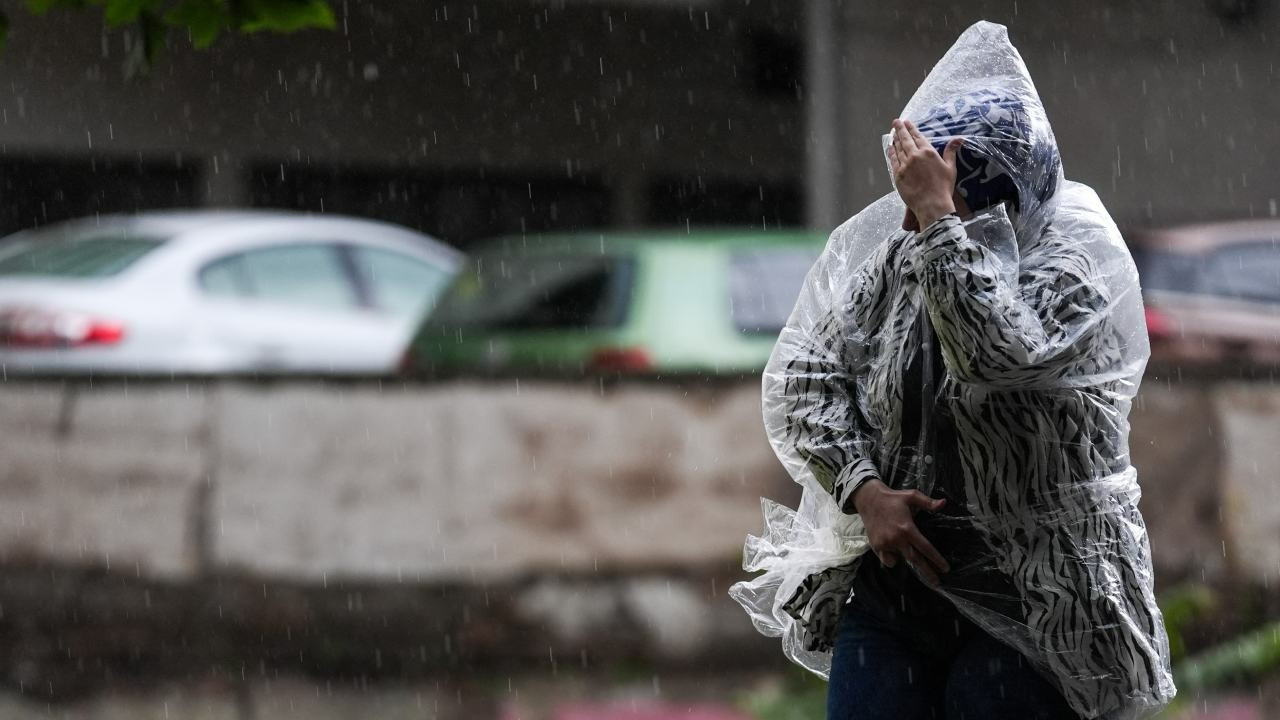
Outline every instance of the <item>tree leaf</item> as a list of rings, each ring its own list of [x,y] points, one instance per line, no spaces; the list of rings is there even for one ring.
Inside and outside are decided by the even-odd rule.
[[[246,0],[240,4],[241,14],[237,23],[241,30],[248,32],[268,31],[289,32],[311,28],[332,29],[336,27],[336,20],[331,7],[326,0]]]
[[[198,48],[207,48],[215,41],[222,31],[232,26],[232,17],[227,4],[221,0],[182,0],[163,17],[164,21],[167,25],[188,29],[194,46]]]
[[[26,0],[26,6],[31,13],[38,15],[42,15],[46,13],[55,6],[61,4],[67,4],[56,0]]]
[[[106,0],[104,15],[107,25],[111,27],[118,27],[122,25],[138,22],[143,11],[153,4],[155,0]]]

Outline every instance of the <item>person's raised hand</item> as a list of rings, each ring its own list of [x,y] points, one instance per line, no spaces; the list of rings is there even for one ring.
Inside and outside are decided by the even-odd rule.
[[[956,178],[956,154],[963,141],[959,138],[949,141],[941,157],[910,120],[895,119],[892,124],[891,139],[888,154],[897,190],[915,220],[916,230],[926,227],[938,219],[957,210],[953,200]]]
[[[862,518],[871,547],[884,566],[892,568],[900,557],[915,569],[931,585],[939,584],[939,574],[950,570],[946,560],[920,532],[913,519],[913,512],[917,509],[936,511],[944,506],[945,500],[932,498],[916,490],[907,491],[893,490],[879,480],[871,480],[857,489],[852,499],[855,509]]]

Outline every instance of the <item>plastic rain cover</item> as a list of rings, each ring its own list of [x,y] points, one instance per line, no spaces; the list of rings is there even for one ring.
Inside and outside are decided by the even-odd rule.
[[[966,173],[986,174],[965,195],[975,200],[985,181],[1012,183],[1017,194],[963,222],[953,216],[915,234],[900,230],[905,205],[892,191],[837,228],[812,270],[763,375],[763,410],[766,429],[779,458],[804,491],[796,511],[764,498],[765,532],[746,539],[744,569],[762,573],[730,590],[765,635],[781,636],[787,657],[825,678],[829,675],[834,625],[869,546],[861,521],[848,504],[849,489],[869,472],[893,487],[949,498],[942,511],[916,513],[969,538],[964,547],[938,546],[951,566],[938,589],[977,625],[1020,651],[1063,691],[1073,708],[1088,718],[1133,718],[1168,702],[1174,694],[1164,622],[1154,599],[1148,537],[1137,506],[1141,494],[1128,453],[1128,412],[1150,354],[1136,269],[1112,220],[1091,188],[1064,180],[1053,133],[1023,61],[1000,25],[982,22],[970,27],[935,67],[903,111],[938,148],[950,137],[963,137],[957,187],[965,193]],[[924,383],[918,433],[903,437],[903,371],[916,348],[937,342],[944,363],[936,387]],[[930,455],[943,420],[951,424],[952,467]]]

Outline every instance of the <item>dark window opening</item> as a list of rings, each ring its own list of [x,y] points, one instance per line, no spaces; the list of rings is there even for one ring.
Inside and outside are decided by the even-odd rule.
[[[478,239],[506,234],[593,229],[607,225],[609,218],[609,194],[601,182],[589,178],[575,179],[540,176],[521,177],[494,176],[480,171],[446,175],[406,169],[370,169],[323,167],[294,164],[264,163],[252,169],[252,205],[259,206],[336,213],[379,219],[416,229],[463,248]]]
[[[802,193],[796,183],[784,182],[769,183],[731,180],[716,180],[706,181],[702,178],[659,180],[649,187],[650,224],[661,226],[689,227],[696,226],[731,226],[767,229],[801,225],[803,208]]]
[[[112,213],[131,213],[151,209],[189,207],[197,204],[197,168],[178,159],[171,160],[101,157],[70,158],[0,157],[0,195],[5,199],[0,211],[0,235],[59,221]]]
[[[746,33],[745,39],[753,89],[760,95],[769,98],[799,100],[802,95],[803,85],[804,62],[802,45],[799,38],[783,34],[767,28],[756,28]]]

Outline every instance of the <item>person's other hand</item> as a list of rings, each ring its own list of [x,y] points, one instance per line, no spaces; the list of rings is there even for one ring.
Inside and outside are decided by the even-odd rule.
[[[963,141],[959,138],[949,141],[941,157],[910,120],[895,119],[892,124],[891,139],[888,154],[897,190],[910,211],[904,229],[916,230],[926,227],[942,217],[957,210],[953,200],[956,178],[956,154]]]
[[[949,571],[949,563],[920,532],[913,519],[914,509],[936,511],[944,506],[945,500],[931,498],[921,492],[893,490],[879,480],[870,480],[856,490],[852,499],[855,509],[862,518],[872,549],[885,567],[895,567],[898,558],[902,558],[918,571],[930,584],[938,585],[940,573]]]

